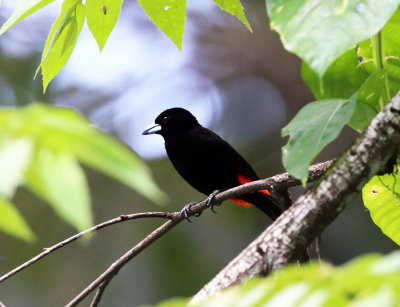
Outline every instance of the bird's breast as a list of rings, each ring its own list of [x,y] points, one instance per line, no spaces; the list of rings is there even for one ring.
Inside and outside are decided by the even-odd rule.
[[[220,189],[219,184],[214,180],[218,177],[216,173],[217,170],[213,159],[199,147],[199,144],[194,144],[189,141],[185,141],[185,139],[178,140],[167,140],[165,143],[167,154],[173,165],[179,174],[192,186],[199,191],[205,194],[209,194],[216,189]]]

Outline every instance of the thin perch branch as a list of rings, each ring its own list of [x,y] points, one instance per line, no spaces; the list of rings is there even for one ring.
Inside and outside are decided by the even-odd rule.
[[[175,215],[175,213],[159,212],[143,212],[145,213],[140,213],[125,215],[120,215],[120,216],[110,220],[94,226],[88,229],[66,239],[48,248],[44,248],[44,251],[6,274],[0,277],[0,283],[22,270],[43,258],[58,249],[65,246],[74,241],[80,238],[93,232],[112,225],[130,220],[144,218],[152,218],[154,217],[159,218],[172,219]]]
[[[165,223],[148,235],[140,242],[132,248],[116,261],[108,267],[109,268],[98,277],[77,296],[70,302],[65,307],[70,307],[75,306],[84,299],[84,298],[101,285],[114,277],[122,267],[143,250],[148,246],[183,220],[183,217],[181,217],[176,219],[170,220]]]
[[[145,212],[141,213],[123,215],[99,224],[66,239],[48,248],[44,248],[44,251],[19,266],[11,271],[0,277],[0,283],[43,258],[58,249],[65,246],[74,241],[88,234],[101,229],[118,223],[130,220],[142,218],[161,218],[172,219],[180,217],[180,212],[174,212],[170,213],[166,212]],[[273,188],[276,186],[283,188],[299,185],[300,181],[288,175],[288,173],[284,173],[270,178],[264,179],[246,184],[246,185],[231,189],[234,194],[244,188],[243,193],[250,191],[255,191],[262,188]],[[310,172],[309,181],[313,181],[320,177],[332,163],[332,160],[321,163],[309,167]],[[190,216],[203,211],[206,207],[205,202],[202,202],[191,208]],[[229,196],[229,190],[223,193],[228,194],[223,200],[220,194],[216,196],[216,201],[223,201],[234,196]]]
[[[170,230],[184,219],[179,212],[175,212],[173,218],[159,227],[132,248],[116,261],[104,272],[97,278],[69,303],[65,306],[70,307],[75,306],[97,288],[102,287],[98,292],[93,300],[97,305],[98,301],[97,294],[102,294],[106,285],[118,272],[122,267],[148,246]],[[284,173],[269,178],[251,182],[225,191],[220,193],[215,196],[214,202],[218,203],[228,199],[237,197],[245,193],[267,188],[272,189],[279,187],[280,189],[298,185],[302,183],[300,181],[292,177],[288,173]],[[331,160],[311,166],[309,169],[309,182],[313,181],[319,178],[329,167],[332,163]],[[189,216],[200,213],[207,208],[205,200],[193,206],[190,211]]]

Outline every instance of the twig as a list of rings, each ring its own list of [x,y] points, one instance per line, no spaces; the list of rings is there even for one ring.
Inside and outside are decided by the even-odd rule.
[[[279,174],[268,178],[255,181],[242,185],[233,188],[222,192],[216,195],[214,199],[213,203],[220,203],[224,201],[232,198],[236,198],[246,193],[251,192],[257,191],[262,189],[277,190],[281,190],[289,188],[295,186],[301,185],[301,181],[291,176],[287,172],[285,173]],[[333,163],[335,160],[330,160],[321,163],[315,164],[309,167],[309,173],[308,182],[313,182],[321,177]],[[206,201],[204,200],[191,207],[189,216],[200,213],[207,208]]]
[[[102,286],[102,289],[98,292],[100,296],[109,280],[111,280],[123,266],[148,246],[170,230],[184,219],[178,212],[174,212],[174,218],[159,227],[132,248],[116,261],[104,272],[71,301],[65,307],[70,307],[75,306],[97,288]],[[301,184],[300,181],[292,177],[288,173],[284,173],[268,178],[248,183],[225,191],[220,193],[215,196],[214,202],[218,203],[228,199],[237,197],[248,192],[256,191],[262,189],[268,188],[272,189],[276,186],[288,188],[289,187]],[[332,163],[332,161],[327,161],[309,167],[309,182],[314,181],[320,177],[329,167]],[[202,212],[203,210],[207,208],[205,200],[193,206],[189,212],[189,216]],[[98,302],[97,293],[93,301]]]
[[[183,217],[179,217],[179,218],[168,221],[149,234],[145,238],[132,248],[116,261],[110,265],[108,269],[104,272],[97,278],[77,296],[70,302],[65,307],[70,307],[75,306],[85,298],[89,294],[97,288],[106,281],[111,279],[122,267],[143,250],[148,246],[183,220]]]
[[[319,184],[298,198],[296,202],[233,260],[192,298],[191,305],[203,299],[254,275],[263,275],[296,259],[303,252],[304,248],[322,232],[337,216],[343,209],[347,200],[359,193],[364,184],[376,173],[385,167],[386,163],[400,144],[400,91],[392,100],[371,122],[369,126],[365,131],[350,148],[323,177]]]
[[[154,217],[159,218],[172,219],[175,215],[174,213],[160,212],[145,212],[143,213],[139,213],[126,215],[122,215],[118,217],[94,226],[88,229],[66,239],[48,248],[44,248],[44,251],[6,274],[0,277],[0,283],[12,276],[18,272],[31,265],[49,254],[62,247],[88,234],[106,227],[122,222],[135,219],[146,218],[152,218]]]
[[[100,284],[92,301],[90,305],[90,307],[96,307],[100,301],[103,294],[108,284],[111,280],[112,279],[108,279],[106,280]]]

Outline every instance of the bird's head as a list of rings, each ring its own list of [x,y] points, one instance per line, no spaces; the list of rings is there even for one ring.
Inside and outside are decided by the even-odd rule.
[[[155,134],[159,134],[164,137],[168,135],[174,134],[176,132],[180,132],[192,129],[193,128],[199,126],[197,119],[188,111],[182,108],[172,108],[164,111],[155,119],[155,121],[144,130],[142,134],[144,135]]]

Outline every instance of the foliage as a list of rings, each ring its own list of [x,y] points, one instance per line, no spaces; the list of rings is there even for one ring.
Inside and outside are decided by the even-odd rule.
[[[37,70],[37,73],[41,67],[42,69],[43,82],[44,92],[46,89],[48,84],[51,80],[67,62],[73,50],[76,41],[84,22],[86,6],[82,4],[80,0],[67,0],[63,3],[60,15],[57,18],[51,29],[43,51],[41,62]]]
[[[165,33],[176,45],[180,50],[182,46],[182,38],[184,30],[184,26],[186,10],[186,0],[177,0],[157,1],[153,1],[139,0],[139,2],[142,7],[151,20],[157,25],[159,29]]]
[[[287,49],[293,51],[303,59],[302,70],[302,77],[318,100],[305,106],[282,131],[283,136],[291,136],[283,151],[283,162],[289,173],[306,183],[308,175],[308,167],[321,150],[336,138],[346,124],[356,131],[361,133],[378,113],[400,89],[400,51],[398,44],[400,29],[400,11],[397,7],[400,1],[387,1],[385,6],[377,6],[371,1],[350,1],[338,3],[317,1],[303,1],[296,6],[290,6],[288,2],[266,0],[272,27],[278,31]],[[394,183],[379,184],[380,195],[370,195],[366,191],[371,191],[371,185],[375,187],[382,179],[375,176],[365,188],[363,194],[364,203],[371,211],[372,218],[382,231],[398,243],[397,233],[400,226],[393,220],[397,207],[397,195],[387,186],[394,186]],[[380,206],[384,200],[388,203],[384,206]],[[335,35],[334,40],[330,35]],[[365,40],[367,33],[369,38]]]
[[[0,215],[9,217],[0,221],[0,229],[25,240],[31,240],[34,236],[19,213],[7,200],[12,198],[18,186],[24,185],[37,195],[47,201],[62,218],[79,230],[85,229],[91,226],[92,222],[89,193],[84,173],[78,161],[105,173],[135,189],[153,201],[159,202],[164,199],[164,195],[154,184],[143,162],[127,148],[110,137],[91,127],[91,123],[73,110],[36,104],[32,104],[27,107],[18,109],[4,108],[0,109],[0,167],[2,171],[2,176],[0,180]]]
[[[272,28],[279,32],[286,49],[296,54],[307,63],[320,79],[323,76],[327,68],[341,55],[354,45],[375,35],[385,24],[393,14],[400,2],[396,0],[381,0],[378,6],[374,0],[327,1],[321,0],[314,1],[308,0],[299,1],[295,0],[284,1],[280,0],[267,0],[267,9]]]
[[[283,162],[286,167],[290,169],[290,174],[302,180],[304,185],[306,183],[308,175],[308,166],[318,153],[329,143],[336,138],[343,127],[351,118],[355,108],[355,101],[352,99],[338,99],[334,100],[321,100],[310,103],[300,110],[295,117],[282,131],[282,136],[291,135],[288,143],[283,149]]]
[[[374,0],[328,1],[316,0],[265,0],[272,28],[278,32],[285,48],[302,58],[302,76],[317,100],[305,106],[282,131],[283,136],[289,136],[288,144],[283,148],[283,162],[288,172],[306,184],[308,167],[321,150],[338,136],[346,124],[360,134],[376,115],[400,89],[400,19],[399,0],[381,0],[378,6]],[[38,104],[33,104],[23,109],[0,109],[0,167],[2,174],[0,181],[0,215],[7,218],[0,219],[0,229],[26,241],[34,240],[34,235],[20,213],[10,202],[18,186],[24,186],[49,203],[59,215],[79,230],[91,225],[90,199],[86,179],[79,162],[103,172],[125,183],[152,200],[159,202],[165,197],[154,184],[142,162],[130,151],[119,143],[90,126],[89,122],[72,110],[48,107]],[[394,253],[385,257],[374,255],[364,256],[338,269],[326,264],[287,267],[265,280],[252,280],[221,295],[203,302],[198,306],[281,306],[334,306],[361,306],[379,304],[398,306],[400,299],[400,253]],[[84,5],[81,0],[64,0],[60,12],[51,29],[44,48],[40,65],[42,72],[44,90],[69,59],[85,20],[101,51],[118,19],[123,0],[87,0]],[[373,177],[363,190],[363,200],[373,219],[383,232],[399,244],[399,173]],[[186,15],[186,0],[139,0],[140,5],[152,21],[181,49]],[[28,0],[22,2],[13,14],[0,29],[0,35],[17,23],[55,0]],[[222,9],[235,16],[251,30],[239,0],[212,0]],[[164,303],[158,306],[184,306],[187,299]]]
[[[65,65],[71,55],[85,19],[91,32],[96,40],[100,50],[102,50],[107,40],[117,21],[123,0],[87,0],[85,5],[81,0],[64,0],[61,11],[53,25],[48,36],[42,55],[42,59],[37,71],[41,68],[43,77],[43,90],[45,91],[49,83]],[[182,45],[182,39],[186,14],[186,0],[138,0],[140,4],[148,16],[176,45],[180,50]],[[54,1],[55,0],[23,0],[9,19],[3,25],[0,29],[0,36],[17,23],[26,17]],[[250,26],[244,14],[243,8],[239,0],[213,0],[221,9],[235,16],[241,21],[250,29]]]
[[[399,230],[400,226],[400,175],[397,168],[396,173],[373,177],[364,187],[362,192],[364,204],[369,210],[373,220],[387,236],[391,238],[395,242],[400,245],[400,234]]]
[[[23,184],[51,204],[56,212],[77,229],[81,230],[90,226],[92,222],[88,189],[84,174],[78,163],[80,161],[125,183],[155,202],[162,203],[166,196],[155,186],[142,162],[131,152],[117,142],[92,128],[86,120],[71,110],[60,110],[39,105],[33,105],[23,110],[0,110],[0,116],[4,120],[0,125],[0,166],[4,175],[0,182],[0,214],[9,217],[7,221],[0,222],[0,229],[24,240],[32,240],[34,235],[18,211],[8,202],[13,196],[17,187]],[[63,0],[61,11],[50,31],[43,50],[41,62],[37,70],[42,70],[44,92],[50,82],[66,64],[72,52],[85,20],[101,51],[102,50],[119,17],[122,0],[87,0],[84,5],[81,0]],[[171,0],[165,1],[139,0],[140,4],[149,17],[180,49],[184,29],[186,0]],[[3,25],[0,30],[0,36],[21,20],[55,0],[26,0],[21,2],[13,14]],[[239,0],[213,1],[222,9],[236,16],[250,29]]]
[[[96,41],[101,52],[107,40],[117,21],[120,11],[122,3],[122,0],[105,0],[101,1],[95,0],[86,0],[87,11],[86,18],[88,26]]]
[[[396,251],[386,256],[374,254],[362,256],[340,267],[334,267],[325,263],[313,263],[301,266],[291,265],[273,273],[273,275],[265,279],[255,278],[241,285],[226,290],[217,296],[210,298],[192,306],[206,307],[221,306],[231,307],[240,306],[315,306],[333,306],[337,307],[344,306],[400,306],[400,252]],[[187,300],[175,299],[161,303],[156,307],[175,307],[186,306]]]
[[[371,0],[338,2],[313,1],[309,0],[297,1],[266,0],[267,11],[271,21],[271,27],[279,33],[286,48],[300,56],[303,60],[302,76],[318,100],[316,104],[324,107],[324,116],[319,116],[318,107],[308,106],[282,131],[284,136],[289,135],[290,139],[287,146],[283,149],[283,162],[287,170],[305,183],[307,179],[307,167],[324,147],[336,138],[346,123],[360,133],[378,111],[387,103],[393,93],[399,89],[398,48],[394,37],[398,31],[399,12],[393,15],[399,5],[400,0],[386,0],[377,7]],[[107,1],[89,0],[85,5],[79,0],[64,0],[62,9],[51,30],[44,49],[40,66],[42,69],[44,90],[50,81],[67,62],[86,16],[89,27],[101,51],[116,22],[121,8],[122,0]],[[186,0],[153,1],[139,0],[140,4],[153,22],[181,48],[185,18]],[[22,3],[0,30],[0,35],[25,17],[51,2],[35,0]],[[239,0],[213,1],[223,9],[234,15],[250,29]],[[362,88],[368,90],[373,83],[375,96],[371,99],[369,95],[362,95]],[[368,78],[376,73],[380,75],[378,83],[368,82]],[[303,159],[298,159],[300,152]],[[359,47],[351,47],[358,43]],[[342,98],[348,102],[343,103]],[[325,107],[330,104],[330,109]]]
[[[282,131],[283,136],[291,136],[283,151],[283,162],[287,170],[305,184],[308,176],[308,167],[321,150],[336,138],[346,124],[356,131],[361,133],[377,114],[400,89],[400,50],[398,45],[400,26],[400,10],[397,9],[399,1],[387,1],[385,6],[377,6],[371,1],[351,1],[339,3],[316,1],[303,1],[296,7],[286,2],[267,0],[267,6],[273,28],[278,30],[286,47],[303,58],[302,76],[317,100],[305,106]],[[383,180],[394,180],[389,175],[384,177],[374,177],[364,189],[363,198],[366,207],[370,209],[372,218],[382,231],[399,244],[398,231],[399,227],[394,218],[397,212],[398,194],[388,187],[395,186],[394,182],[382,183]],[[376,196],[369,191],[380,190]],[[365,40],[366,33],[372,36]],[[312,14],[306,16],[306,11]],[[335,38],[330,37],[332,32]]]
[[[13,204],[9,203],[6,199],[0,198],[0,212],[2,217],[0,220],[0,229],[8,234],[21,239],[29,242],[34,241],[35,237],[32,231],[19,212]]]
[[[319,152],[328,144],[334,140],[339,134],[342,128],[347,124],[357,131],[362,132],[372,119],[377,114],[378,110],[380,96],[379,93],[384,86],[385,74],[383,70],[378,70],[368,77],[361,86],[352,96],[347,99],[323,99],[310,103],[300,110],[293,120],[282,130],[283,136],[290,135],[288,143],[283,149],[283,163],[290,168],[290,173],[301,180],[305,185],[308,175],[308,166]]]
[[[397,75],[400,74],[399,66],[392,65],[400,56],[394,37],[394,29],[400,29],[398,3],[389,5],[384,8],[389,10],[382,12],[378,10],[373,15],[367,13],[370,1],[347,1],[346,5],[338,4],[336,8],[331,8],[328,12],[337,12],[340,8],[341,16],[348,14],[352,17],[357,6],[358,18],[346,18],[329,24],[329,29],[317,27],[315,31],[323,31],[327,35],[332,32],[330,28],[349,29],[357,28],[359,23],[364,24],[372,15],[376,18],[386,21],[394,13],[386,25],[382,23],[377,24],[371,33],[377,33],[365,41],[360,37],[355,40],[351,40],[352,44],[356,43],[360,44],[347,50],[343,49],[327,62],[332,64],[325,69],[316,69],[308,58],[313,58],[313,61],[326,61],[326,52],[321,49],[317,55],[314,48],[308,48],[310,54],[302,55],[303,62],[302,73],[303,78],[317,99],[316,104],[321,103],[328,99],[334,104],[339,104],[342,99],[355,99],[356,108],[349,109],[349,113],[343,116],[341,120],[331,125],[331,131],[332,137],[309,153],[307,159],[303,159],[301,164],[295,161],[300,149],[307,152],[307,144],[312,142],[308,134],[301,134],[297,131],[289,131],[296,123],[291,123],[283,129],[283,135],[290,135],[290,139],[283,151],[283,161],[286,168],[293,175],[305,182],[307,178],[307,167],[321,150],[339,134],[345,124],[359,132],[363,131],[370,121],[388,102],[392,96],[400,89]],[[299,112],[293,121],[297,122],[302,121],[301,129],[304,131],[315,130],[321,140],[326,139],[326,130],[318,130],[327,117],[319,119],[319,112],[315,112],[304,117],[307,112]],[[324,46],[326,51],[341,46],[342,42],[337,42],[344,38],[339,35],[335,40],[330,39],[330,46]],[[290,32],[291,25],[278,27],[279,17],[270,16],[280,30]],[[267,1],[270,13],[278,15],[275,1]],[[326,24],[325,15],[320,13],[320,17],[313,15],[315,23]],[[286,39],[285,44],[296,45],[296,40],[292,41],[285,37],[285,32],[281,35]],[[314,2],[309,1],[302,1],[305,7],[309,8]],[[282,7],[280,14],[285,14],[286,5]],[[301,18],[302,14],[300,10],[294,19]],[[332,108],[332,119],[336,116],[335,112],[336,108]],[[309,34],[303,32],[302,37]],[[360,21],[361,16],[366,19]],[[315,120],[310,122],[312,116]],[[346,33],[353,33],[351,30]],[[380,17],[376,16],[381,13]],[[301,113],[303,117],[299,117]]]

